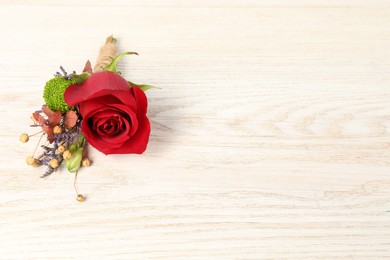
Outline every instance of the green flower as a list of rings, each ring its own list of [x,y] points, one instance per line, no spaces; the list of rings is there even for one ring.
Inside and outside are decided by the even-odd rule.
[[[62,77],[58,76],[48,81],[47,82],[44,88],[44,90],[43,97],[45,101],[48,108],[54,111],[58,111],[59,110],[63,113],[67,112],[70,108],[67,104],[64,99],[64,93],[68,86],[72,85],[76,83],[74,80],[70,79],[66,79]]]

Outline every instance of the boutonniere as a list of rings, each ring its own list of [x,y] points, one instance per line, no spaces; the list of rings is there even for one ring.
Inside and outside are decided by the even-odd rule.
[[[24,133],[20,137],[20,141],[26,143],[32,136],[41,135],[33,155],[27,157],[26,164],[36,167],[46,167],[42,177],[46,177],[58,170],[61,163],[65,162],[68,171],[75,174],[75,188],[78,201],[84,201],[85,197],[77,192],[76,185],[77,174],[80,167],[89,167],[92,161],[85,156],[85,146],[89,144],[104,154],[127,154],[132,153],[141,154],[146,150],[150,133],[150,125],[147,115],[148,100],[144,92],[153,86],[135,84],[123,78],[117,70],[117,63],[126,55],[139,55],[134,52],[125,52],[117,55],[116,39],[110,36],[100,50],[96,64],[93,70],[91,64],[88,60],[81,74],[76,74],[75,70],[69,74],[60,66],[61,72],[57,72],[54,77],[46,82],[43,92],[43,98],[45,102],[42,108],[32,113],[32,127],[42,128],[37,134],[29,135]],[[43,138],[46,142],[41,144]]]

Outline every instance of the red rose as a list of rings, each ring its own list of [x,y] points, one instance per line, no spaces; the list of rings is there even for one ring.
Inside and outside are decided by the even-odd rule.
[[[135,153],[140,154],[145,151],[149,139],[150,131],[150,124],[146,115],[147,109],[147,99],[143,91],[135,85],[131,87],[127,81],[116,73],[108,71],[101,71],[93,74],[89,77],[80,85],[73,85],[67,88],[64,94],[65,101],[70,106],[79,105],[79,111],[82,117],[82,125],[81,129],[87,141],[98,150],[106,154],[118,154]]]

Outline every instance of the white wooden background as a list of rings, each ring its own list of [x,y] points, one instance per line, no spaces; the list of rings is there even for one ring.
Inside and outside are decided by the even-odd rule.
[[[151,1],[48,1],[0,0],[0,139],[0,259],[7,259],[270,259],[390,259],[390,1],[339,0],[323,1],[294,0],[234,1]],[[135,82],[152,84],[162,88],[148,91],[150,118],[153,132],[145,155],[123,155],[105,156],[91,148],[93,167],[79,171],[79,191],[89,197],[86,203],[77,203],[73,187],[73,176],[64,169],[46,179],[40,179],[41,169],[28,168],[24,159],[30,155],[38,138],[24,145],[18,141],[20,133],[36,131],[28,127],[31,113],[43,104],[42,93],[43,85],[62,64],[66,69],[80,71],[87,59],[95,60],[99,48],[110,33],[119,38],[119,51],[137,51],[141,55],[125,57],[120,68],[124,76]]]

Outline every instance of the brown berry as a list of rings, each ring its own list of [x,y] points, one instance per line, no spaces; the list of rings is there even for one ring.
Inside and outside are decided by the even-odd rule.
[[[83,195],[79,194],[78,194],[76,198],[76,200],[80,202],[84,202],[85,201],[85,197]]]
[[[59,167],[59,163],[58,159],[54,158],[55,159],[51,159],[49,163],[50,167],[53,167],[51,168],[55,169]]]
[[[91,165],[91,161],[87,158],[84,158],[82,161],[82,166],[85,167],[89,167]]]
[[[20,141],[23,143],[25,143],[29,141],[29,137],[28,134],[24,133],[20,135]]]
[[[32,167],[36,168],[40,166],[40,165],[38,160],[34,160],[36,161],[32,164]]]
[[[58,134],[62,133],[63,129],[61,126],[57,125],[53,128],[53,132],[54,134]]]
[[[68,150],[67,150],[63,152],[63,157],[65,160],[69,160],[72,156],[72,153]]]
[[[57,151],[61,153],[65,152],[66,149],[65,146],[61,145],[57,148],[59,150]]]
[[[28,158],[27,156],[26,163],[29,165],[34,165],[32,164],[36,163],[36,159],[31,156],[29,156]]]

